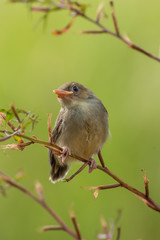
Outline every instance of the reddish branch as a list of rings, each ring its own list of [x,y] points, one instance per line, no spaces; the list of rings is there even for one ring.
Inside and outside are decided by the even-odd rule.
[[[31,10],[33,11],[37,11],[48,12],[56,10],[69,10],[74,17],[79,16],[88,21],[92,23],[101,30],[86,30],[81,32],[84,34],[107,34],[112,36],[120,40],[124,43],[129,47],[149,57],[150,58],[160,62],[160,58],[155,56],[149,52],[135,44],[127,37],[122,36],[120,33],[116,16],[114,9],[114,5],[113,1],[109,2],[112,10],[112,14],[111,12],[114,28],[115,31],[111,31],[103,25],[100,22],[101,17],[103,12],[103,8],[104,8],[103,4],[100,5],[97,14],[96,19],[89,17],[85,12],[80,9],[82,5],[77,2],[67,1],[62,1],[58,4],[54,3],[53,4],[54,7],[47,8],[41,7],[32,7]],[[70,22],[66,31],[63,30],[67,28],[65,28],[61,30],[55,30],[51,32],[55,35],[59,35],[64,33],[67,32],[72,25]]]
[[[145,188],[145,193],[146,197],[149,197],[149,181],[147,177],[146,172],[145,173],[144,169],[142,169],[144,182]]]
[[[117,230],[117,236],[116,240],[119,240],[120,238],[121,229],[119,227]]]
[[[108,169],[108,168],[97,165],[97,169],[104,172],[105,173],[115,180],[115,181],[119,183],[119,186],[120,186],[128,190],[134,194],[141,200],[149,207],[156,211],[160,212],[160,206],[153,201],[148,195],[149,193],[149,189],[144,195],[144,193],[131,186],[125,182]],[[60,153],[62,150],[62,148],[54,144],[34,138],[18,133],[14,134],[18,136],[21,138],[26,139],[33,143],[38,143],[45,146],[46,147],[52,149],[52,150]],[[86,159],[80,157],[73,154],[71,154],[70,157],[75,158],[80,161],[89,165],[90,165],[90,161]],[[1,133],[5,133],[6,131],[2,130],[0,130]],[[110,187],[104,186],[103,189],[106,188],[107,189],[112,187]],[[12,134],[12,132],[7,131],[7,133],[8,134]],[[101,185],[101,189],[98,190],[101,190],[102,188],[102,186]],[[116,186],[117,188],[118,186],[118,185]],[[17,145],[19,145],[18,143]],[[145,188],[146,190],[146,187]]]
[[[43,228],[42,226],[42,231],[43,231],[46,232],[44,231],[57,230],[62,230],[64,229],[60,226],[44,226]]]
[[[99,152],[98,156],[102,165],[103,166],[97,165],[97,169],[98,169],[108,175],[115,180],[118,184],[109,185],[105,186],[92,187],[91,189],[96,191],[96,197],[98,194],[99,190],[106,189],[108,189],[118,187],[122,187],[128,190],[134,194],[141,200],[149,207],[156,211],[160,212],[160,206],[153,201],[149,196],[149,181],[144,171],[143,173],[145,189],[145,193],[142,192],[126,183],[107,168],[104,165],[104,161],[100,152]],[[7,134],[8,137],[17,136],[24,139],[29,140],[29,143],[17,144],[12,144],[4,146],[3,145],[3,150],[6,146],[6,149],[10,148],[11,149],[18,149],[22,150],[27,146],[28,146],[32,143],[38,143],[52,150],[57,154],[61,154],[62,148],[58,146],[53,143],[40,140],[38,138],[34,137],[30,137],[25,135],[20,132],[19,128],[13,130],[9,123],[8,124],[12,130],[13,131],[0,130],[1,133]],[[90,165],[91,163],[90,161],[79,156],[72,154],[69,156],[80,161],[84,163],[82,167],[74,174],[68,179],[66,179],[66,182],[70,180],[83,170],[86,166],[87,164]],[[48,122],[48,129],[49,135],[51,138],[51,120],[49,115]],[[14,112],[16,119],[18,114],[14,107]],[[4,137],[0,139],[0,141],[6,141],[5,137]],[[4,120],[5,118],[6,117],[2,114]],[[18,122],[22,124],[22,121]]]
[[[63,220],[48,206],[44,199],[44,196],[40,195],[40,198],[39,198],[20,185],[18,184],[6,175],[4,173],[0,172],[0,178],[7,183],[12,186],[16,188],[25,194],[38,203],[53,217],[60,226],[56,227],[52,226],[52,228],[47,226],[41,229],[45,231],[50,230],[62,230],[69,234],[71,236],[75,239],[78,240],[80,239],[76,231],[75,233],[71,228],[69,228]],[[41,187],[40,185],[38,186],[39,190],[37,192],[39,193]],[[42,192],[41,190],[41,194],[43,194]],[[36,189],[37,190],[37,186]]]
[[[120,186],[128,190],[133,193],[138,197],[149,207],[155,210],[160,212],[160,206],[153,201],[148,195],[143,193],[126,183],[121,179],[109,170],[108,168],[97,165],[97,169],[101,170],[102,171],[107,174],[120,184]],[[21,138],[27,139],[33,143],[38,143],[43,145],[48,148],[52,149],[52,150],[60,153],[62,150],[62,148],[54,144],[52,144],[48,142],[37,139],[18,133],[14,134],[18,136]],[[84,163],[90,164],[90,161],[86,159],[80,157],[73,154],[71,154],[70,157],[75,158],[80,161]],[[6,131],[2,130],[0,130],[0,132],[5,133]],[[7,135],[8,134],[12,134],[12,132],[8,132],[7,130]],[[17,145],[19,145],[18,143]],[[107,190],[107,187],[106,188]],[[145,188],[146,190],[146,187]]]
[[[84,188],[92,191],[93,189],[94,191],[94,198],[97,198],[99,193],[99,190],[103,190],[116,188],[121,186],[121,184],[113,184],[109,185],[105,185],[107,186],[103,185],[95,187],[84,187]]]
[[[115,30],[117,35],[120,36],[120,34],[117,21],[116,16],[114,10],[114,5],[112,1],[111,0],[110,5],[112,9],[112,17],[114,25]]]
[[[79,229],[75,215],[73,211],[70,213],[70,215],[71,219],[74,226],[76,232],[79,240],[82,240],[81,234]]]
[[[21,121],[16,110],[14,105],[12,103],[11,105],[11,109],[13,112],[19,124],[21,123]]]
[[[79,10],[75,9],[74,7],[70,7],[71,10],[76,12],[77,14],[78,15],[82,17],[96,25],[101,29],[101,31],[97,33],[102,33],[111,35],[117,38],[123,42],[131,48],[142,53],[147,56],[159,62],[160,62],[160,58],[153,55],[147,51],[131,42],[129,39],[127,39],[121,35],[120,35],[118,26],[114,11],[113,7],[112,10],[112,15],[114,24],[115,32],[113,32],[107,29],[106,27],[95,20],[89,17],[84,13],[83,13]],[[93,33],[93,31],[92,32],[88,31],[84,31],[81,33]],[[112,8],[113,6],[113,2],[111,2]],[[94,33],[95,33],[97,32],[95,30]]]
[[[69,227],[66,224],[47,204],[44,197],[42,187],[40,183],[37,183],[36,186],[36,190],[39,196],[39,198],[23,187],[6,175],[4,173],[0,172],[0,179],[2,179],[7,185],[5,189],[4,190],[8,187],[12,187],[11,186],[19,190],[28,196],[33,200],[42,206],[53,218],[59,225],[51,225],[43,226],[41,230],[45,232],[48,231],[55,231],[60,230],[64,231],[69,235],[75,239],[78,240],[82,240],[82,237],[80,231],[75,215],[73,211],[70,213],[70,217],[74,227],[75,231],[75,232]],[[109,229],[106,222],[104,218],[103,217],[103,222],[101,218],[101,224],[106,236],[106,239],[110,239],[111,240],[114,232],[114,228],[113,227],[110,231]],[[119,240],[120,238],[120,230],[121,229],[117,228],[117,238],[115,239]],[[103,234],[99,234],[97,236],[100,240],[101,238],[99,237]],[[115,220],[115,226],[116,224],[117,220],[116,222]]]

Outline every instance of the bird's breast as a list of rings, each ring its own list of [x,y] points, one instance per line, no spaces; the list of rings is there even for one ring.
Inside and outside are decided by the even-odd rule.
[[[80,107],[75,109],[71,109],[70,111],[66,111],[63,123],[61,135],[58,139],[56,144],[69,147],[72,153],[77,155],[88,159],[93,155],[97,153],[102,147],[102,146],[106,139],[108,134],[108,116],[107,111],[103,111],[103,112],[98,110],[96,111],[95,107],[91,109],[87,107]]]

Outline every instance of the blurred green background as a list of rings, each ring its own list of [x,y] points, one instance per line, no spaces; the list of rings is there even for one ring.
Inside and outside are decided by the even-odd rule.
[[[34,30],[34,26],[42,14],[38,13],[31,13],[27,4],[14,4],[1,0],[0,5],[0,108],[7,108],[13,102],[17,107],[33,111],[40,116],[40,121],[32,134],[43,140],[48,140],[47,125],[47,113],[53,113],[52,124],[53,127],[60,107],[52,90],[64,83],[70,81],[77,81],[89,88],[101,99],[108,110],[109,116],[110,129],[112,136],[104,146],[102,153],[106,163],[111,170],[128,183],[143,191],[144,187],[141,168],[145,169],[150,180],[150,195],[156,202],[160,204],[160,64],[135,51],[130,49],[118,40],[106,35],[80,35],[80,30],[89,29],[94,29],[93,25],[80,18],[77,19],[70,31],[66,34],[58,37],[51,35],[51,30],[63,28],[71,19],[67,12],[57,12],[50,15],[44,30],[42,23]],[[5,152],[0,151],[0,170],[11,176],[15,175],[19,169],[24,169],[25,177],[20,183],[34,193],[34,184],[38,180],[42,183],[46,199],[49,204],[66,222],[70,226],[72,225],[68,214],[69,209],[73,206],[84,239],[96,239],[96,234],[102,231],[99,219],[102,214],[109,224],[116,218],[118,209],[123,210],[119,224],[121,230],[121,239],[126,240],[160,240],[160,214],[148,208],[137,198],[132,194],[124,189],[117,189],[100,192],[99,197],[95,200],[90,192],[79,187],[115,183],[111,178],[99,171],[95,171],[91,174],[87,173],[87,169],[72,181],[68,183],[61,182],[54,185],[50,183],[48,179],[50,168],[48,162],[48,152],[43,146],[34,145],[27,148],[23,152],[9,150]],[[8,240],[32,239],[36,240],[71,239],[68,235],[62,232],[53,232],[41,233],[37,230],[44,225],[56,224],[54,220],[38,205],[19,191],[13,188],[9,189],[7,198],[0,196],[0,233],[1,239]],[[160,42],[160,33],[159,29],[160,17],[160,2],[155,0],[151,1],[139,0],[130,1],[123,0],[114,2],[120,29],[123,34],[127,33],[134,42],[151,52],[157,55]],[[97,7],[100,1],[88,1],[90,5],[87,12],[90,16],[95,17]],[[110,14],[110,8],[108,2],[106,9],[109,16],[105,23],[108,27],[113,29]],[[74,164],[69,174],[70,176],[80,165]]]

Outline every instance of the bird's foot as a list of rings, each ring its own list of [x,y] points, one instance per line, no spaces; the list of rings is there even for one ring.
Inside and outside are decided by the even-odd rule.
[[[89,166],[89,170],[88,173],[90,173],[95,169],[97,168],[97,164],[95,160],[91,158],[90,157],[90,162],[91,162]]]
[[[62,163],[64,163],[69,155],[71,154],[71,150],[66,146],[62,147],[63,150],[61,151],[61,155],[58,157],[62,158]]]

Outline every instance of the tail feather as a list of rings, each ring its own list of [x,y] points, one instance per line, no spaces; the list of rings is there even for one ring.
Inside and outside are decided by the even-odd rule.
[[[49,151],[49,156],[51,168],[50,174],[50,178],[49,179],[54,183],[55,183],[60,180],[64,179],[64,178],[68,172],[69,168],[67,164],[62,165],[61,166],[58,162],[52,151]]]
[[[60,180],[64,179],[64,178],[68,172],[69,168],[68,169],[68,165],[62,165],[64,166],[58,165],[54,166],[54,167],[52,166],[50,174],[50,180],[54,183]]]

